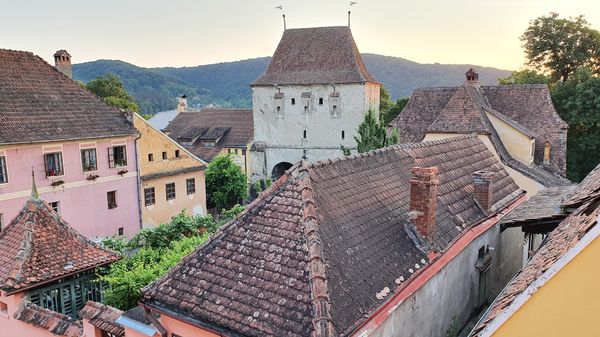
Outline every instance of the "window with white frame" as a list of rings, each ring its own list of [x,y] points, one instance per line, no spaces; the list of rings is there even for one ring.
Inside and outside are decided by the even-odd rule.
[[[8,183],[8,171],[6,161],[6,157],[4,156],[0,156],[0,184]]]
[[[88,149],[81,149],[82,167],[84,172],[92,171],[96,171],[98,168],[97,164],[97,160],[96,149],[95,148],[92,148]]]
[[[108,148],[109,154],[109,167],[112,168],[127,166],[127,161],[126,146],[124,145],[118,145],[120,146],[115,146]]]
[[[64,172],[62,158],[62,152],[55,152],[53,153],[48,153],[44,154],[44,163],[45,165],[46,177],[59,176],[64,175]]]

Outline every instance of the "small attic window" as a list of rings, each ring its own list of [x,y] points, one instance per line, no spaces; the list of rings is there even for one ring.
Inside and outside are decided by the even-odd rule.
[[[167,153],[168,152],[164,151],[162,153],[162,158],[163,160],[167,160]]]
[[[323,105],[324,100],[322,99],[324,98],[319,98],[319,105]]]
[[[295,98],[291,98],[291,105],[295,105]]]
[[[304,108],[304,113],[307,114],[308,114],[308,106],[305,105]]]
[[[178,158],[180,157],[180,150],[175,150],[175,157]]]

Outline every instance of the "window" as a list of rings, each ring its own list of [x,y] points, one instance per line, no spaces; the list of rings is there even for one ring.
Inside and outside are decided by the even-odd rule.
[[[6,161],[5,156],[0,156],[0,184],[8,183],[8,178]]]
[[[546,142],[545,145],[544,150],[543,163],[545,164],[549,164],[550,160],[550,156],[551,146],[549,142]]]
[[[323,98],[319,98],[319,105],[323,105]]]
[[[150,162],[154,161],[153,153],[149,153],[151,154],[148,154],[148,161]]]
[[[304,113],[307,114],[308,114],[308,106],[305,105],[304,108]]]
[[[59,201],[57,201],[53,202],[49,203],[49,204],[53,210],[55,212],[59,214],[60,212],[60,205]]]
[[[162,152],[162,158],[163,160],[167,160],[167,152],[165,151],[166,152]]]
[[[334,117],[337,117],[338,115],[337,106],[335,105],[333,105],[332,109],[332,113]]]
[[[61,151],[56,153],[48,153],[44,155],[44,159],[46,174],[47,177],[54,176],[60,176],[64,175],[62,160],[62,155]]]
[[[341,137],[343,141],[345,138],[345,132],[343,129],[341,132]]]
[[[291,98],[291,105],[295,105],[295,98]]]
[[[125,144],[120,146],[115,146],[108,149],[109,153],[109,167],[112,168],[123,166],[127,166],[127,157]]]
[[[96,171],[98,169],[97,165],[97,161],[96,150],[95,148],[91,149],[81,149],[82,167],[84,172],[92,171]]]
[[[117,207],[116,192],[117,191],[109,191],[111,192],[107,192],[107,201],[108,209],[113,209]]]
[[[307,137],[307,132],[305,129],[303,132],[303,138],[306,139]]]
[[[172,200],[176,198],[176,196],[175,183],[169,183],[165,185],[166,189],[166,200]]]
[[[118,235],[120,236],[124,235],[124,227],[119,227],[118,230]]]
[[[277,111],[277,116],[280,116],[281,114],[281,107],[279,106],[278,105],[276,109]]]
[[[178,158],[180,157],[180,150],[175,150],[175,157]]]
[[[196,190],[195,182],[195,178],[191,178],[186,180],[187,194],[188,195],[190,195],[195,194]]]
[[[153,187],[149,187],[151,188],[145,188],[144,190],[144,194],[145,206],[147,206],[154,205],[156,201],[155,194],[155,188]]]

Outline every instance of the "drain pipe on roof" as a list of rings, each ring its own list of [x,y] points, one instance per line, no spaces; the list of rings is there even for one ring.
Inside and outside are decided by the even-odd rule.
[[[136,166],[138,172],[136,180],[137,186],[138,206],[139,226],[140,230],[143,229],[142,214],[142,210],[141,187],[141,167],[139,158],[138,147],[138,140],[141,139],[141,133],[135,138],[134,143],[134,147]]]

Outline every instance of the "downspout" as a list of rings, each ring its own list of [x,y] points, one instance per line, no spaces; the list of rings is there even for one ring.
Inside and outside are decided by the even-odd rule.
[[[136,163],[136,167],[138,170],[138,172],[136,180],[137,185],[138,207],[138,212],[139,226],[140,230],[143,229],[142,216],[142,210],[141,187],[141,169],[138,151],[138,141],[141,137],[140,133],[134,140],[135,157]]]

